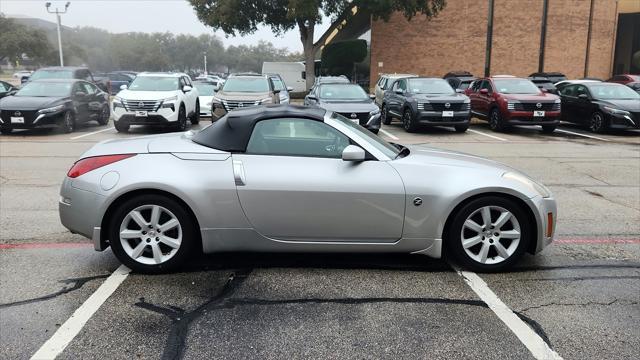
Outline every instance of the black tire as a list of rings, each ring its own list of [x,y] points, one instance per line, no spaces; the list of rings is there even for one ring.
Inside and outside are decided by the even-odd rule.
[[[545,133],[549,134],[554,132],[557,126],[555,125],[542,125],[542,132]]]
[[[75,116],[71,111],[67,111],[63,116],[61,126],[62,131],[65,133],[71,133],[75,131],[76,125],[76,121]]]
[[[196,103],[195,110],[195,112],[191,119],[189,120],[192,122],[190,123],[195,125],[199,123],[200,119],[200,105],[198,100]]]
[[[114,126],[118,133],[119,132],[127,132],[129,131],[130,125],[125,123],[123,123],[120,121],[114,121]]]
[[[381,110],[381,119],[383,124],[386,125],[390,125],[392,121],[392,118],[388,113],[387,105],[383,104]]]
[[[491,129],[492,130],[498,132],[504,131],[505,127],[503,123],[502,116],[498,108],[494,108],[490,113],[489,120],[489,125]]]
[[[113,252],[120,261],[135,272],[150,274],[155,274],[173,271],[183,265],[196,249],[196,245],[200,243],[196,226],[189,213],[181,204],[171,198],[165,196],[153,194],[147,194],[134,197],[121,204],[113,213],[108,223],[108,231],[111,247]],[[168,260],[159,264],[144,264],[135,260],[127,254],[120,240],[120,227],[126,217],[132,210],[145,205],[158,205],[170,211],[177,219],[182,231],[182,240],[176,253]],[[146,241],[142,239],[130,239],[131,241]],[[147,246],[145,251],[152,251]],[[149,219],[149,215],[146,215],[145,221]]]
[[[110,115],[110,107],[107,105],[105,105],[101,110],[100,114],[98,116],[97,120],[100,125],[107,125],[109,121]]]
[[[605,132],[607,128],[607,124],[605,116],[601,112],[597,111],[590,116],[588,127],[591,132],[597,133],[601,133]]]
[[[467,131],[469,127],[469,125],[467,124],[463,125],[455,125],[454,127],[456,132],[461,133],[463,133]]]
[[[3,134],[11,134],[13,130],[13,128],[9,127],[0,127],[0,133]]]
[[[418,130],[418,125],[415,120],[411,110],[412,109],[406,108],[403,114],[403,118],[402,119],[403,123],[403,127],[407,132],[412,133]]]
[[[181,131],[186,131],[187,125],[187,118],[185,106],[181,104],[179,109],[178,120],[176,126],[175,124],[176,131],[183,132]]]
[[[462,268],[479,272],[494,272],[506,270],[519,260],[523,255],[533,237],[533,227],[525,210],[517,203],[510,199],[496,196],[488,196],[475,199],[464,205],[455,213],[451,215],[452,219],[449,223],[445,236],[445,244],[447,255],[452,255],[455,262],[459,264]],[[511,213],[517,220],[519,224],[521,237],[518,244],[514,244],[515,249],[511,255],[500,262],[493,264],[484,264],[470,257],[465,250],[462,244],[463,226],[468,217],[478,210],[487,206],[493,206],[505,209]],[[469,248],[473,254],[474,246],[484,246],[484,242],[500,242],[501,245],[509,247],[512,240],[506,239],[495,240],[483,237],[482,243],[479,243]],[[490,249],[488,253],[493,260],[497,255],[497,251],[494,245],[489,245]],[[494,224],[500,214],[497,212],[492,212],[491,220]],[[491,233],[495,230],[486,229]],[[504,242],[509,242],[506,246]]]

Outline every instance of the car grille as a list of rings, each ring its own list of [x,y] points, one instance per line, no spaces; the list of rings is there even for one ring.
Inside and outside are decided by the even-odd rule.
[[[156,111],[161,104],[161,100],[123,100],[123,104],[126,110],[131,111]]]
[[[436,103],[430,102],[432,103],[417,103],[418,110],[435,111],[466,111],[470,110],[470,103]],[[446,107],[446,104],[449,104],[449,107]]]
[[[368,122],[369,118],[369,113],[367,112],[358,112],[360,113],[353,112],[349,112],[345,113],[338,113],[346,118],[352,120],[357,118],[360,125],[364,125]],[[353,116],[351,115],[355,115],[355,117]]]
[[[223,100],[222,103],[226,111],[229,111],[240,108],[255,106],[260,104],[260,101],[229,101]]]
[[[543,102],[520,102],[514,104],[514,110],[519,111],[560,111],[561,103]],[[540,107],[536,106],[540,103]]]
[[[0,112],[0,117],[5,124],[11,124],[11,117],[24,117],[25,124],[30,124],[34,121],[37,116],[37,111],[33,111],[11,110],[4,110]],[[15,113],[18,111],[19,115]]]

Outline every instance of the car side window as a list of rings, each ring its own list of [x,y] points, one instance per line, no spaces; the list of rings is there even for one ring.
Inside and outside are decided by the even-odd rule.
[[[493,92],[492,87],[490,83],[490,81],[484,80],[481,85],[480,89],[487,89],[489,92]]]
[[[81,93],[87,95],[88,93],[86,89],[83,85],[82,83],[76,83],[73,88],[73,94]]]
[[[564,96],[575,97],[576,95],[575,91],[577,85],[569,85],[564,87],[560,90],[560,94]]]
[[[10,89],[3,84],[3,83],[0,83],[0,91],[7,91]]]
[[[482,84],[482,80],[477,80],[473,82],[471,86],[473,92],[478,92],[480,88],[481,82]]]
[[[247,154],[328,158],[341,158],[343,149],[350,144],[349,138],[335,129],[319,121],[299,118],[267,119],[256,123],[246,149]]]
[[[398,89],[403,90],[401,91],[406,91],[407,87],[407,81],[405,79],[401,79],[398,83]]]
[[[184,88],[183,87],[187,84],[186,83],[184,79],[184,77],[180,77],[179,80],[179,88],[180,90]]]
[[[185,84],[188,86],[189,86],[193,87],[192,83],[189,77],[184,77]]]
[[[588,95],[588,92],[585,86],[583,85],[577,85],[576,90],[576,95],[574,96],[579,96],[583,94],[586,95]]]
[[[383,77],[381,80],[380,87],[382,90],[386,90],[388,85],[389,81],[386,77]]]
[[[82,83],[81,86],[85,89],[86,93],[91,95],[96,93],[97,89],[95,86],[89,83]]]

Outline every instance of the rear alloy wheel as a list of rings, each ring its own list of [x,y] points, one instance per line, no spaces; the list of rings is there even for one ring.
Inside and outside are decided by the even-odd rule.
[[[184,105],[181,105],[179,109],[178,120],[176,126],[177,131],[186,131],[187,125],[187,120],[186,111]]]
[[[388,110],[386,105],[383,104],[381,110],[381,115],[382,123],[385,125],[390,125],[392,121],[392,117],[388,114]]]
[[[62,125],[62,130],[66,133],[71,133],[75,130],[76,124],[75,117],[71,111],[67,111],[63,116]]]
[[[504,130],[504,126],[500,112],[497,108],[494,108],[491,112],[490,114],[489,123],[491,130],[498,132],[500,132]]]
[[[491,196],[477,199],[464,206],[456,215],[448,231],[447,245],[462,267],[475,271],[501,271],[512,265],[521,257],[528,245],[531,227],[525,212],[517,203],[505,198]]]
[[[556,127],[556,125],[542,125],[542,132],[545,133],[553,133],[555,131]]]
[[[109,106],[105,105],[102,109],[97,120],[100,125],[105,125],[108,123],[110,115],[110,110]]]
[[[200,120],[200,104],[198,100],[196,103],[195,110],[195,112],[190,121],[191,121],[191,124],[198,124]]]
[[[406,131],[411,133],[416,131],[417,129],[417,125],[413,117],[411,110],[407,108],[404,112],[403,115],[402,119],[403,123],[403,127]]]
[[[467,125],[455,125],[455,127],[454,127],[456,132],[463,133],[467,131],[469,127],[468,123]]]
[[[606,129],[606,122],[603,114],[599,112],[596,112],[592,114],[592,115],[589,122],[589,130],[596,133],[601,133],[605,131]]]
[[[188,214],[182,206],[174,200],[160,195],[142,195],[125,202],[115,212],[110,225],[109,232],[113,251],[120,261],[134,271],[145,273],[157,273],[172,270],[184,263],[187,257],[192,252],[196,232]]]

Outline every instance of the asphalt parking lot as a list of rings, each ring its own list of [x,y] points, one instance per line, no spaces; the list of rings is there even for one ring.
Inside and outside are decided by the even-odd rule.
[[[296,359],[301,358],[426,358],[435,359],[482,358],[506,359],[535,357],[526,344],[472,287],[469,275],[455,271],[446,261],[419,256],[331,254],[220,254],[200,257],[181,273],[153,276],[135,274],[121,275],[110,296],[71,337],[58,358],[139,358],[143,359],[244,358]],[[594,136],[577,127],[563,126],[549,136],[534,128],[518,128],[506,133],[492,133],[485,123],[474,123],[465,135],[446,129],[432,129],[409,135],[396,123],[384,127],[381,136],[396,142],[456,150],[485,156],[521,169],[549,186],[558,200],[559,212],[556,243],[537,256],[528,256],[510,273],[479,275],[493,293],[561,357],[567,359],[640,359],[640,131],[628,131]],[[97,254],[86,239],[68,232],[59,222],[57,208],[59,185],[76,157],[100,140],[145,135],[145,129],[135,128],[128,134],[116,134],[111,122],[106,126],[87,126],[72,134],[26,131],[0,137],[0,359],[31,358],[55,334],[71,332],[60,327],[72,317],[82,318],[84,306],[120,265],[109,250]]]

